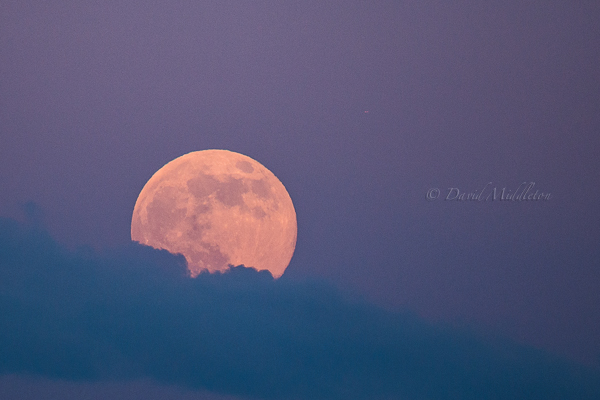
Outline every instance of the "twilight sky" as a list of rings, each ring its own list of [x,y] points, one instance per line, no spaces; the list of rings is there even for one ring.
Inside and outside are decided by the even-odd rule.
[[[1,365],[0,392],[53,385],[52,379],[67,380],[52,388],[64,398],[85,386],[88,393],[120,391],[124,399],[138,398],[104,371],[118,365],[141,391],[200,390],[262,398],[347,398],[339,383],[348,381],[358,399],[378,387],[378,395],[444,398],[465,388],[459,385],[448,389],[440,375],[411,370],[414,385],[400,391],[396,373],[404,372],[403,349],[394,339],[414,324],[424,335],[415,359],[432,361],[440,348],[440,371],[450,367],[466,380],[474,379],[462,365],[461,348],[494,371],[529,370],[505,365],[490,337],[499,338],[529,366],[543,365],[543,357],[586,365],[577,379],[600,368],[600,165],[600,3],[592,1],[481,2],[403,1],[146,1],[3,1],[0,5],[0,217],[1,308],[15,320],[2,323],[1,337],[21,343]],[[163,356],[105,338],[114,335],[134,342],[139,329],[152,325],[140,304],[160,301],[143,291],[127,297],[123,288],[133,284],[127,271],[155,257],[130,245],[130,218],[138,194],[151,175],[169,161],[188,152],[213,148],[232,150],[250,156],[269,168],[287,187],[298,215],[298,243],[285,276],[275,283],[251,274],[242,288],[251,309],[239,310],[228,288],[235,287],[235,274],[214,279],[215,293],[208,299],[202,282],[193,284],[171,277],[184,297],[177,297],[172,286],[160,287],[168,305],[183,316],[202,315],[220,326],[199,302],[225,299],[222,312],[236,327],[252,330],[254,319],[267,318],[266,334],[279,352],[269,353],[258,332],[228,339],[243,343],[226,355],[229,342],[216,341],[215,354],[242,360],[233,367],[213,366],[233,375],[271,357],[290,371],[271,392],[267,382],[247,376],[243,382],[212,377],[204,369],[199,378],[165,376],[155,362]],[[81,339],[81,357],[42,360],[34,349],[65,345],[74,335]],[[502,190],[515,192],[524,181],[550,196],[546,201],[499,200]],[[175,364],[197,368],[193,355],[211,360],[202,348],[187,352],[175,342],[167,342]],[[157,317],[166,328],[156,327],[148,343],[175,329],[199,329],[199,322],[171,326],[167,311]],[[50,334],[21,339],[23,332],[47,332],[47,322],[36,321],[38,306],[58,319]],[[373,332],[360,328],[354,337],[338,334],[372,320],[381,337],[373,343]],[[480,201],[445,200],[450,195],[483,191]],[[313,378],[307,364],[327,372],[326,365],[337,365],[341,372]],[[59,303],[92,304],[93,308],[60,310]],[[294,351],[316,355],[297,366]],[[523,374],[534,387],[545,387],[536,374]],[[141,285],[154,285],[155,275],[140,277]],[[378,384],[375,377],[380,370],[393,371]],[[498,377],[498,392],[510,398],[503,381]],[[104,314],[121,308],[124,312],[113,320]],[[93,282],[89,299],[79,289]],[[439,199],[427,200],[433,188],[439,188]],[[176,258],[156,262],[178,266]],[[113,302],[103,299],[111,291],[117,294]],[[104,351],[112,360],[91,356]],[[440,383],[430,393],[429,379]],[[217,328],[204,333],[218,338]],[[350,348],[365,350],[347,355]],[[279,313],[297,313],[297,319]]]

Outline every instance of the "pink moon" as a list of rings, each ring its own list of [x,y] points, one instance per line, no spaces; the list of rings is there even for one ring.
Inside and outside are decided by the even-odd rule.
[[[268,270],[276,279],[282,275],[290,262],[295,248],[297,233],[296,213],[291,199],[285,187],[274,174],[258,162],[247,156],[226,150],[206,150],[188,153],[166,164],[153,175],[140,192],[134,208],[131,225],[131,240],[159,249],[165,249],[172,253],[180,253],[186,258],[190,274],[193,278],[204,271],[214,272],[227,270],[230,265],[243,265],[260,270]]]

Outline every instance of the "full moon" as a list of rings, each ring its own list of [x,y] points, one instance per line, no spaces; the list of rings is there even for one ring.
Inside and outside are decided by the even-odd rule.
[[[267,270],[276,278],[280,277],[288,266],[295,248],[297,233],[296,213],[291,199],[286,189],[273,173],[258,162],[244,155],[226,150],[203,150],[186,154],[166,164],[153,175],[140,192],[134,208],[131,225],[131,238],[139,243],[182,255],[186,258],[191,277],[195,277],[203,271],[215,272],[228,270],[229,265],[243,265],[260,270]]]

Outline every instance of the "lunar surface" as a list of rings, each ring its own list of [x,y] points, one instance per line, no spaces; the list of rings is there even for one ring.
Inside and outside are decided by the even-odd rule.
[[[131,226],[131,240],[160,249],[165,249],[172,253],[180,253],[186,258],[191,277],[195,277],[203,271],[226,271],[230,265],[243,265],[261,270],[268,270],[276,278],[281,276],[290,262],[295,248],[297,232],[296,214],[291,198],[282,183],[266,168],[255,160],[241,154],[224,150],[205,150],[186,154],[168,163],[154,174],[141,191],[134,208]]]

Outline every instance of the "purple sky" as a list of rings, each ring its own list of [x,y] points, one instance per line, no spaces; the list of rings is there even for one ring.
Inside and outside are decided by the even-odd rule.
[[[151,175],[170,160],[191,151],[215,148],[239,152],[260,161],[284,183],[294,202],[299,220],[296,253],[282,280],[324,279],[392,310],[408,310],[431,321],[455,324],[511,338],[589,365],[600,364],[600,164],[600,3],[592,1],[571,2],[467,1],[459,5],[433,1],[307,1],[297,2],[151,1],[140,4],[129,1],[4,1],[0,6],[0,216],[22,218],[22,205],[31,200],[39,205],[51,236],[71,249],[86,245],[101,251],[129,242],[131,214],[138,194]],[[490,188],[514,190],[523,182],[535,182],[535,189],[551,194],[549,201],[445,201],[450,187],[469,192],[481,189],[490,181]],[[442,196],[433,202],[426,199],[429,188],[439,188]]]

